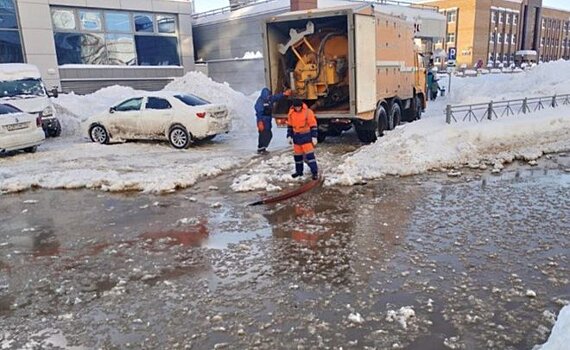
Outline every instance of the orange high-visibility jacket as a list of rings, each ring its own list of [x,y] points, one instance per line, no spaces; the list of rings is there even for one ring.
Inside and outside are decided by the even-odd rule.
[[[313,111],[305,105],[304,103],[300,112],[296,112],[293,107],[289,111],[287,124],[288,128],[287,136],[292,137],[295,144],[312,143],[312,138],[316,138],[318,134],[317,121]]]

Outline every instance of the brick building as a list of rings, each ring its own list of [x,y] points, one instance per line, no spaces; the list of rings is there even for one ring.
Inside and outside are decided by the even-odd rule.
[[[478,64],[497,66],[502,65],[507,66],[514,63],[515,53],[520,50],[532,50],[537,52],[539,61],[548,61],[560,59],[570,59],[570,11],[566,11],[542,6],[542,0],[435,0],[424,2],[439,7],[441,12],[447,16],[447,30],[446,37],[443,41],[436,44],[436,49],[440,49],[446,52],[451,48],[455,48],[457,53],[457,64],[472,66]]]

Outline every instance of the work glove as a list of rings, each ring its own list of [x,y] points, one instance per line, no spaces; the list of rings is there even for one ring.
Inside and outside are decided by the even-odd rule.
[[[292,145],[293,144],[293,140],[292,137],[287,137],[287,138],[289,145]]]
[[[312,138],[312,142],[314,146],[316,146],[318,142],[318,139],[316,138]]]

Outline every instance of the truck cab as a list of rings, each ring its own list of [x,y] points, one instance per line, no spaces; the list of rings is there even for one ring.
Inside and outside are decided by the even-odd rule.
[[[57,89],[52,90],[50,94],[45,87],[38,69],[36,66],[28,64],[0,64],[0,102],[11,105],[27,113],[35,115],[41,118],[43,128],[45,135],[55,137],[61,135],[61,126],[59,121],[55,115],[55,110],[50,100],[50,96],[57,97]]]

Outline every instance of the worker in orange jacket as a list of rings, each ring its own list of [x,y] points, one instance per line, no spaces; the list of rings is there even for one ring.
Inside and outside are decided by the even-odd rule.
[[[318,167],[314,152],[314,148],[317,144],[317,138],[318,134],[317,123],[314,113],[299,99],[294,99],[293,104],[289,111],[287,124],[288,126],[287,136],[289,143],[293,145],[294,149],[295,172],[291,177],[296,178],[302,176],[304,168],[303,161],[306,161],[311,171],[313,180],[318,179]]]

